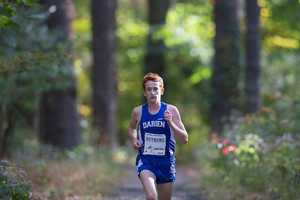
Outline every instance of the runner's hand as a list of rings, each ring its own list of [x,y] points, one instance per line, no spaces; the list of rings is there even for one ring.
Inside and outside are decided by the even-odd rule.
[[[132,147],[136,150],[138,150],[141,146],[141,144],[140,144],[138,139],[137,138],[133,138],[135,139],[132,139],[131,143],[132,141]]]
[[[167,122],[171,122],[172,121],[172,117],[173,117],[171,112],[168,110],[166,110],[164,114],[164,118]]]

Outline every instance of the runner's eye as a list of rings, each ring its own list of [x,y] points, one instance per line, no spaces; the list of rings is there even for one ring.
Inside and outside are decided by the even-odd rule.
[[[156,92],[160,89],[157,87],[153,87],[155,88],[149,88],[145,89],[149,92],[153,92],[152,91]]]

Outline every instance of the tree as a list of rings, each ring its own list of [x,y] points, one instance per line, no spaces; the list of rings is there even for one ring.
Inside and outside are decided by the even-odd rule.
[[[153,72],[158,73],[163,76],[164,76],[165,70],[165,56],[166,48],[162,37],[157,34],[165,24],[166,22],[166,18],[168,10],[170,6],[170,1],[168,0],[148,0],[148,17],[149,29],[148,36],[146,54],[145,59],[146,69],[145,67],[145,72]]]
[[[260,9],[257,0],[246,0],[246,25],[247,29],[246,36],[246,79],[245,87],[246,99],[246,112],[251,113],[256,112],[259,108],[261,103],[260,94],[260,86],[259,82],[260,74],[260,20]]]
[[[5,28],[10,27],[16,25],[14,19],[12,18],[15,18],[19,9],[22,7],[29,7],[35,5],[35,0],[15,1],[5,0],[1,0],[0,5],[0,11],[1,9],[0,16],[0,28]]]
[[[115,29],[116,25],[116,8],[117,4],[116,0],[92,0],[91,6],[92,24],[92,40],[93,64],[91,72],[92,88],[92,99],[94,123],[95,127],[98,129],[100,134],[99,143],[114,146],[116,145],[117,125],[117,79],[115,55],[116,41]]]
[[[55,82],[55,79],[67,78],[68,82],[67,86],[60,88],[53,89],[42,94],[40,106],[40,115],[39,124],[40,138],[42,142],[64,149],[69,149],[78,145],[81,141],[80,135],[79,118],[76,107],[76,98],[75,77],[72,68],[72,62],[71,58],[65,58],[65,60],[59,62],[60,68],[64,71],[66,76],[62,77],[56,77],[52,80],[48,80]],[[71,26],[71,22],[74,16],[74,12],[75,12],[72,0],[41,0],[42,5],[49,11],[49,16],[47,22],[49,28],[56,36],[56,41],[54,41],[54,45],[65,45],[71,42],[72,33]],[[66,56],[70,56],[72,50],[69,48]]]
[[[213,10],[215,27],[214,46],[215,50],[213,67],[212,82],[211,124],[213,132],[220,134],[224,126],[228,121],[233,111],[238,109],[239,95],[239,91],[238,86],[240,70],[240,33],[238,15],[238,9],[237,0],[226,1],[220,0],[214,0]]]

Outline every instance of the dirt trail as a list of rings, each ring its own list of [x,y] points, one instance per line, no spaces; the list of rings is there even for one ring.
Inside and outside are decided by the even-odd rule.
[[[172,200],[204,200],[199,189],[199,179],[198,181],[199,175],[197,170],[192,167],[186,166],[177,167],[176,181],[174,186]],[[142,187],[137,177],[133,167],[126,167],[124,172],[126,174],[113,194],[104,198],[104,200],[145,200]]]

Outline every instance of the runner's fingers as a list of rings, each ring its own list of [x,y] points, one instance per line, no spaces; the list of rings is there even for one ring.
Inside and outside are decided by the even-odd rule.
[[[136,141],[134,144],[134,148],[137,149],[141,147],[140,143],[138,142],[140,141]]]
[[[164,114],[165,119],[167,120],[171,120],[172,119],[172,115],[170,111],[166,110]]]

